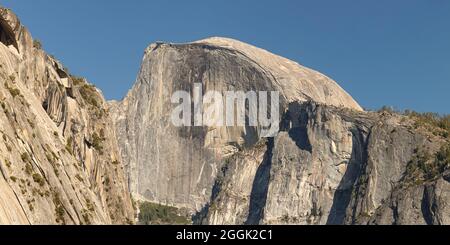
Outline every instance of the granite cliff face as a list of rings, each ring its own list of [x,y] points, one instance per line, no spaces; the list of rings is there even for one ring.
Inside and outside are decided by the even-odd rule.
[[[135,215],[130,194],[136,199],[175,207],[192,215],[194,223],[201,224],[450,224],[450,120],[435,122],[433,117],[422,118],[418,115],[402,115],[388,111],[366,112],[335,82],[324,75],[266,51],[235,40],[224,38],[211,38],[187,44],[154,43],[146,49],[137,82],[123,101],[106,103],[99,90],[83,79],[70,75],[61,63],[43,51],[40,43],[35,40],[9,9],[0,7],[0,224],[133,224]],[[278,91],[280,95],[279,134],[270,138],[262,138],[260,126],[214,126],[174,127],[170,119],[174,108],[171,97],[175,91],[193,92],[195,83],[200,84],[204,94],[209,91]],[[247,118],[251,108],[245,108]],[[175,209],[169,209],[177,216]]]
[[[212,224],[417,224],[447,224],[450,211],[448,203],[450,190],[448,160],[444,168],[423,179],[421,171],[416,170],[415,156],[420,148],[432,152],[436,151],[445,141],[442,137],[420,132],[414,126],[414,121],[404,116],[388,113],[361,112],[311,103],[302,104],[291,104],[286,115],[282,132],[263,146],[240,153],[227,162],[215,185],[211,201],[198,218],[198,222]],[[250,158],[247,156],[255,156],[254,151],[259,158]]]
[[[445,167],[431,178],[419,182],[409,177],[411,167],[419,149],[424,149],[432,155],[449,140],[444,137],[429,135],[428,131],[414,127],[414,119],[392,113],[364,112],[358,104],[331,79],[291,61],[244,43],[226,38],[210,38],[192,43],[182,44],[157,43],[149,46],[145,53],[140,73],[135,85],[123,101],[111,105],[122,157],[126,165],[131,191],[137,198],[190,210],[196,223],[211,224],[405,224],[446,223],[449,217],[448,174]],[[175,91],[182,90],[192,92],[194,83],[201,83],[204,91],[280,91],[281,131],[275,138],[259,138],[259,127],[176,127],[169,121],[174,107],[170,98]]]
[[[21,25],[18,19],[10,10],[0,7],[0,139],[0,224],[122,224],[134,221],[134,214],[115,135],[106,105],[101,93],[82,79],[70,76],[61,64],[42,50],[39,42],[33,40],[26,28]]]
[[[191,91],[194,83],[201,83],[205,92],[212,90],[221,92],[226,91],[280,91],[282,108],[292,101],[305,101],[312,99],[333,105],[361,110],[358,104],[334,82],[325,76],[282,58],[239,42],[228,39],[209,39],[195,43],[176,45],[159,43],[150,45],[146,52],[137,82],[123,102],[112,104],[122,156],[127,164],[131,191],[147,200],[198,210],[202,208],[211,195],[211,188],[225,158],[238,152],[244,147],[251,147],[259,141],[258,128],[221,127],[191,127],[175,128],[170,120],[174,105],[171,102],[171,96],[176,90]],[[271,60],[271,63],[258,63],[258,59]]]

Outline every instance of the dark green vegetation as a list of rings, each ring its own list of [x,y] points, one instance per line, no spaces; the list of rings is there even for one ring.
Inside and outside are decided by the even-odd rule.
[[[92,145],[94,148],[95,149],[102,154],[103,154],[103,148],[102,144],[105,140],[105,138],[101,137],[96,133],[94,133],[92,137]]]
[[[139,224],[146,225],[183,225],[190,224],[191,222],[190,218],[187,217],[180,214],[179,209],[173,207],[147,202],[140,203]]]
[[[77,86],[81,85],[85,83],[84,78],[72,75],[71,74],[71,78],[72,80],[74,85]]]
[[[99,107],[100,103],[98,100],[100,99],[97,91],[94,85],[88,84],[84,78],[72,75],[70,75],[70,77],[72,81],[74,86],[77,87],[84,101],[85,101],[89,104],[95,107]]]
[[[450,115],[441,115],[434,113],[419,113],[411,111],[407,111],[403,114],[414,120],[414,128],[422,128],[430,132],[434,135],[442,138],[444,143],[436,153],[430,153],[430,149],[416,149],[413,157],[409,164],[406,177],[412,179],[417,185],[427,181],[431,181],[442,176],[445,172],[450,171]]]
[[[442,176],[443,173],[450,170],[450,144],[445,144],[447,145],[442,146],[438,152],[434,154],[431,154],[427,151],[421,149],[416,151],[416,152],[412,159],[409,163],[405,177],[407,179],[416,184],[421,184],[428,181],[432,181]]]
[[[55,208],[56,222],[61,224],[65,224],[65,219],[64,217],[65,213],[65,209],[60,198],[60,197],[59,193],[55,190],[52,191],[53,201]]]
[[[408,117],[414,121],[414,126],[416,129],[422,127],[428,130],[437,136],[441,136],[448,139],[450,135],[450,115],[441,115],[437,113],[428,112],[422,113],[416,112],[411,110],[399,111],[394,110],[392,107],[384,106],[377,112],[382,112],[395,113],[403,115]]]
[[[41,187],[45,185],[45,180],[40,174],[36,173],[35,172],[32,176],[34,181],[40,185]]]
[[[43,46],[40,40],[34,39],[33,42],[33,47],[37,49],[42,49]]]
[[[377,112],[381,113],[386,112],[399,114],[405,116],[413,121],[413,127],[418,130],[429,133],[441,139],[442,143],[440,149],[436,152],[429,149],[425,149],[420,147],[416,149],[412,158],[408,165],[404,178],[409,183],[420,185],[427,182],[435,180],[450,171],[450,115],[442,115],[429,112],[421,113],[409,110],[401,111],[395,111],[392,107],[384,106]]]
[[[92,85],[87,84],[83,84],[80,88],[79,90],[82,97],[86,102],[95,107],[99,107],[100,103],[99,101],[98,103],[98,94],[94,86]]]
[[[5,82],[4,87],[5,85],[5,87],[10,93],[13,98],[17,97],[15,96],[19,96],[21,95],[20,90],[16,88],[10,87],[8,83]]]
[[[444,115],[442,116],[438,114],[434,113],[419,113],[411,111],[407,111],[404,113],[415,121],[415,125],[413,125],[417,128],[422,127],[424,127],[430,130],[433,134],[437,136],[441,136],[445,138],[449,138],[450,132],[450,115]]]
[[[102,107],[103,103],[101,94],[99,93],[94,85],[90,84],[88,84],[85,78],[80,77],[72,75],[70,75],[70,77],[76,90],[78,90],[81,96],[83,103],[84,104],[88,106],[92,109],[94,109],[93,112],[97,119],[101,119],[108,112]]]

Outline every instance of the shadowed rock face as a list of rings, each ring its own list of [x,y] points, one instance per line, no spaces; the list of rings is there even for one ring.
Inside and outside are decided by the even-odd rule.
[[[17,17],[9,10],[0,7],[0,15],[2,16],[0,19],[0,42],[5,46],[9,48],[15,49],[15,51],[19,51],[18,41],[17,41],[19,36],[20,36],[21,31],[20,30],[20,22],[19,22]],[[18,35],[16,37],[16,34],[20,34]]]

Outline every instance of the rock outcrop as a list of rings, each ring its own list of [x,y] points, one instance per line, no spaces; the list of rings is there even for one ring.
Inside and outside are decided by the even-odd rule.
[[[406,177],[419,148],[433,154],[449,139],[429,134],[425,130],[415,129],[413,119],[393,113],[364,112],[358,104],[332,80],[317,72],[253,46],[225,38],[211,38],[191,43],[183,44],[155,43],[147,48],[136,83],[123,101],[111,104],[119,144],[128,175],[131,192],[139,199],[192,210],[195,223],[210,224],[394,224],[448,223],[448,182],[441,171],[434,178],[418,183]],[[204,94],[209,91],[280,91],[280,134],[271,138],[261,138],[258,127],[225,127],[221,126],[175,127],[170,120],[175,105],[171,103],[171,95],[178,90],[193,92],[195,83],[200,83]]]
[[[72,77],[60,63],[41,49],[39,42],[33,40],[26,28],[21,25],[17,17],[8,9],[0,7],[0,138],[0,224],[121,224],[134,222],[134,212],[125,177],[112,122],[105,102],[100,92],[83,79]]]
[[[388,113],[383,114],[341,109],[313,103],[299,104],[295,103],[291,105],[282,124],[287,125],[278,136],[270,140],[258,153],[266,157],[249,160],[238,155],[228,161],[224,171],[215,186],[211,201],[200,216],[199,222],[213,224],[447,224],[450,214],[448,194],[449,190],[448,173],[437,173],[426,181],[418,181],[419,176],[409,177],[409,171],[414,165],[413,159],[419,148],[434,152],[445,142],[440,136],[431,136],[414,129],[414,122],[406,117]],[[243,152],[244,156],[253,153]]]

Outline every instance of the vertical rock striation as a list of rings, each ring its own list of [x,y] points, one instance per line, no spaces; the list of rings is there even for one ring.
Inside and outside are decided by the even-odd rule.
[[[1,103],[0,116],[0,224],[109,224],[114,223],[121,224],[134,221],[134,213],[122,165],[112,121],[101,93],[82,79],[71,77],[63,66],[54,58],[46,54],[10,10],[0,7],[0,99]]]

